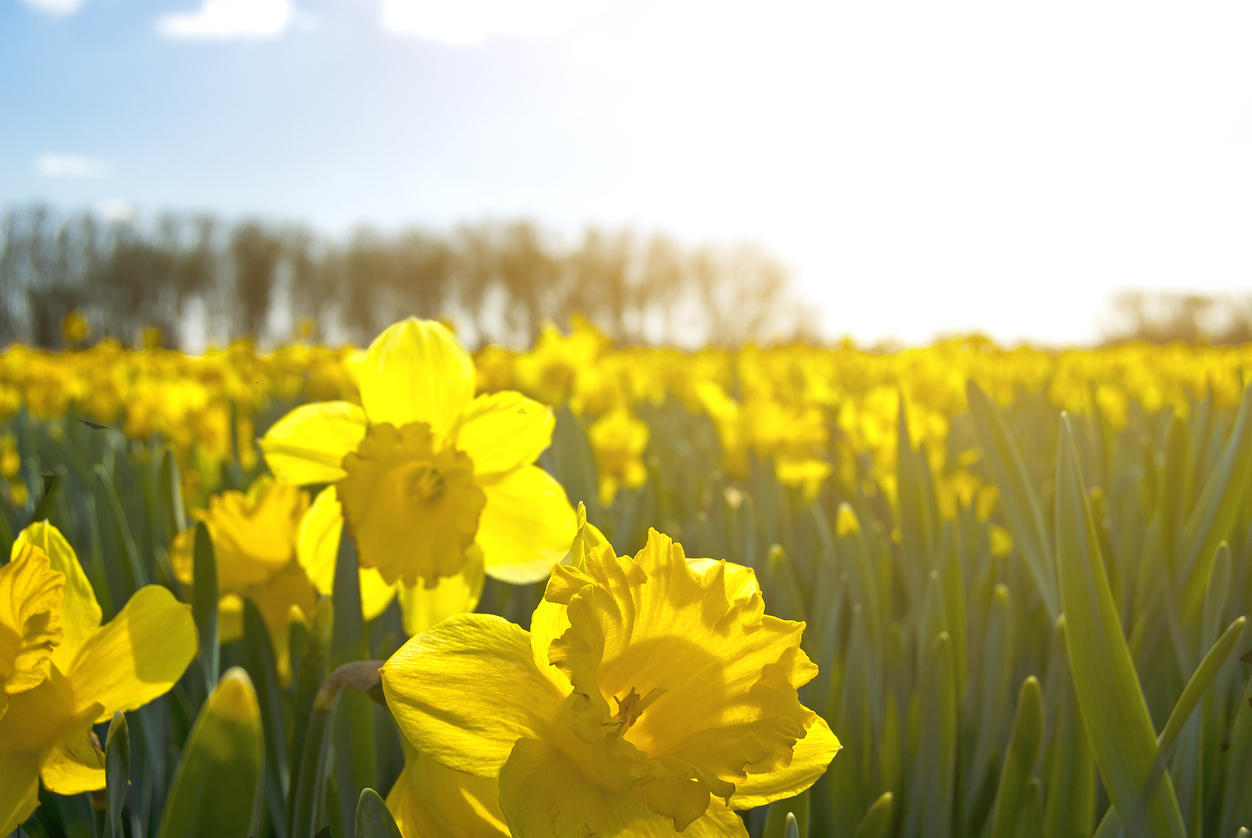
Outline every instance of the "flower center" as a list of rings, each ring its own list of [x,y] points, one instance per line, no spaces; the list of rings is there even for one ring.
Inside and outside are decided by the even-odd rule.
[[[420,579],[433,588],[441,577],[456,575],[466,562],[466,551],[474,544],[479,518],[487,498],[474,481],[473,463],[467,455],[447,443],[438,449],[428,423],[410,423],[399,428],[385,423],[372,426],[357,450],[343,458],[344,478],[335,486],[349,527],[357,545],[360,564],[377,568],[389,584],[401,578],[410,586]]]
[[[446,481],[440,472],[429,463],[422,463],[417,466],[410,477],[410,496],[413,501],[419,503],[436,502],[443,494],[446,487]]]
[[[649,706],[666,691],[662,688],[655,688],[649,691],[646,696],[640,696],[632,685],[625,698],[613,697],[618,708],[612,719],[624,725],[624,730],[629,730]]]

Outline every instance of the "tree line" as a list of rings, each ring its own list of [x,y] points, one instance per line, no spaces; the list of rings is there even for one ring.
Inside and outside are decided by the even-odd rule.
[[[815,338],[814,310],[790,298],[787,267],[764,249],[751,243],[684,244],[664,234],[589,227],[571,242],[530,220],[483,220],[446,230],[412,227],[389,233],[364,226],[343,237],[322,236],[303,225],[258,219],[226,220],[209,214],[164,213],[145,221],[110,221],[89,213],[65,214],[40,203],[9,208],[0,220],[0,346],[18,342],[48,348],[63,347],[62,318],[75,311],[87,320],[93,340],[106,335],[133,344],[146,327],[160,328],[166,347],[183,347],[197,338],[214,344],[248,336],[263,345],[276,345],[300,336],[332,343],[365,343],[390,323],[409,315],[449,319],[467,344],[529,345],[546,323],[567,324],[571,315],[580,312],[619,343],[734,346],[748,342]]]

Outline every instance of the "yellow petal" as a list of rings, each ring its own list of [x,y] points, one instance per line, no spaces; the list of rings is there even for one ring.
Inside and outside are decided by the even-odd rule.
[[[398,427],[414,422],[427,422],[438,440],[446,440],[460,414],[473,397],[475,374],[471,358],[448,329],[440,323],[409,318],[388,328],[372,343],[366,356],[357,368],[357,372],[363,406],[371,424],[390,423]]]
[[[466,563],[461,572],[454,576],[442,577],[436,587],[428,588],[421,584],[414,586],[399,585],[390,589],[398,591],[405,631],[410,635],[416,635],[455,614],[471,612],[476,608],[483,588],[485,577],[481,550],[471,545]]]
[[[487,501],[480,517],[476,541],[482,549],[488,576],[514,584],[526,584],[544,579],[569,550],[576,531],[576,517],[560,484],[537,466],[524,466],[496,481],[482,485]]]
[[[657,814],[632,796],[610,790],[594,783],[563,753],[546,742],[524,738],[518,742],[500,773],[500,803],[513,838],[581,838],[591,834],[611,838],[748,838],[742,820],[717,800],[712,800],[706,812],[680,832],[676,831],[672,819]]]
[[[476,777],[447,768],[428,756],[406,748],[406,765],[387,797],[386,803],[405,838],[510,838],[498,801],[498,785],[494,778]]]
[[[551,442],[555,419],[549,408],[516,392],[507,391],[476,397],[461,415],[455,445],[472,459],[476,475],[484,475],[508,471],[532,463]]]
[[[251,587],[264,583],[288,564],[294,556],[299,523],[309,506],[307,493],[296,487],[271,481],[258,491],[246,494],[236,491],[229,491],[210,497],[208,509],[194,512],[194,516],[208,526],[215,552],[219,588],[224,592],[242,592]]]
[[[526,631],[499,617],[481,614],[463,614],[451,616],[431,629],[410,639],[382,668],[382,680],[389,707],[403,733],[413,745],[450,768],[479,776],[495,776],[519,738],[541,736],[562,698],[550,681],[536,671]]]
[[[746,780],[736,784],[736,790],[730,801],[731,809],[746,809],[765,805],[773,801],[794,796],[809,788],[826,771],[827,767],[841,746],[838,740],[823,718],[818,716],[807,730],[806,735],[795,743],[791,764],[786,768],[766,774],[749,774]]]
[[[118,615],[95,634],[82,648],[68,674],[79,708],[95,701],[103,707],[96,721],[107,721],[114,712],[134,710],[168,691],[182,675],[197,652],[197,637],[190,606],[178,602],[168,590],[151,584],[137,591]]]
[[[99,704],[85,708],[67,727],[66,734],[44,756],[40,770],[40,776],[48,790],[64,795],[72,795],[104,788],[106,784],[105,757],[90,733],[93,713],[99,713]]]
[[[62,641],[53,651],[52,663],[66,672],[82,646],[100,625],[102,613],[91,585],[76,555],[62,534],[53,526],[45,521],[32,524],[22,531],[14,543],[12,556],[16,556],[21,545],[28,543],[39,547],[49,558],[51,567],[65,575],[61,609]]]
[[[50,560],[41,549],[27,543],[19,547],[13,560],[0,568],[0,717],[4,714],[8,701],[5,696],[34,688],[49,676],[52,651],[61,640],[60,608],[65,576],[51,568]]]
[[[500,771],[500,803],[513,838],[580,838],[611,834],[605,830],[605,794],[613,794],[590,780],[567,755],[541,739],[524,738],[518,741]]]
[[[243,624],[243,599],[237,594],[228,594],[219,599],[219,642],[227,643],[242,639],[244,635]]]
[[[356,448],[365,435],[367,423],[365,411],[351,403],[338,401],[313,403],[297,407],[274,424],[258,443],[272,472],[282,482],[298,485],[335,482],[345,476],[340,464],[344,456]]]
[[[316,589],[323,595],[332,595],[339,544],[343,527],[342,509],[337,499],[336,490],[333,486],[320,492],[301,522],[297,544],[298,558]],[[366,620],[373,620],[385,610],[396,594],[396,586],[386,582],[376,568],[360,568],[359,575],[363,615]]]
[[[29,817],[38,807],[39,770],[37,753],[0,751],[0,835],[8,835]]]

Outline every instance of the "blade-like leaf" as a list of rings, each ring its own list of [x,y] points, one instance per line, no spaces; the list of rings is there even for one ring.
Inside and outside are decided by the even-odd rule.
[[[1105,571],[1084,484],[1079,473],[1068,418],[1063,416],[1057,458],[1056,483],[1056,552],[1062,602],[1066,619],[1066,645],[1077,700],[1100,773],[1124,823],[1135,833],[1163,838],[1184,838],[1185,830],[1169,776],[1157,776],[1158,749],[1154,729],[1125,638]]]
[[[1024,557],[1052,621],[1056,620],[1061,610],[1057,588],[1055,563],[1051,543],[1048,538],[1041,507],[1031,483],[1022,457],[999,408],[991,398],[972,379],[967,382],[967,396],[979,437],[1001,498],[1014,542]]]

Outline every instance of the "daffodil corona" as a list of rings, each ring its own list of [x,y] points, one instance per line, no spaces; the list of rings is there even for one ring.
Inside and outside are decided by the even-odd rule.
[[[457,615],[412,638],[383,668],[383,684],[396,719],[412,745],[449,768],[482,777],[499,777],[501,809],[514,838],[646,835],[747,835],[735,811],[800,793],[820,776],[840,745],[823,720],[799,702],[796,690],[818,672],[798,646],[804,625],[767,616],[753,571],[737,565],[705,559],[686,559],[680,546],[653,530],[646,547],[634,557],[617,557],[590,527],[582,529],[566,564],[557,567],[527,632],[499,618],[480,614]]]
[[[101,626],[101,608],[74,552],[58,530],[46,523],[35,523],[22,532],[14,544],[10,562],[0,569],[0,835],[7,835],[37,808],[40,778],[48,790],[60,794],[76,794],[105,787],[104,757],[92,733],[92,725],[110,719],[114,712],[134,710],[168,691],[180,678],[197,651],[196,631],[189,607],[178,603],[167,589],[153,585],[139,589],[115,618]]]
[[[442,324],[409,319],[387,329],[356,364],[362,407],[346,402],[315,403],[297,408],[274,425],[259,443],[271,469],[279,479],[292,484],[334,483],[335,498],[323,508],[341,513],[356,541],[361,566],[376,569],[386,583],[436,587],[441,579],[461,575],[480,550],[487,575],[519,584],[543,579],[565,551],[574,531],[574,514],[559,483],[532,463],[550,442],[554,421],[549,409],[512,391],[473,398],[475,374],[471,357]]]

